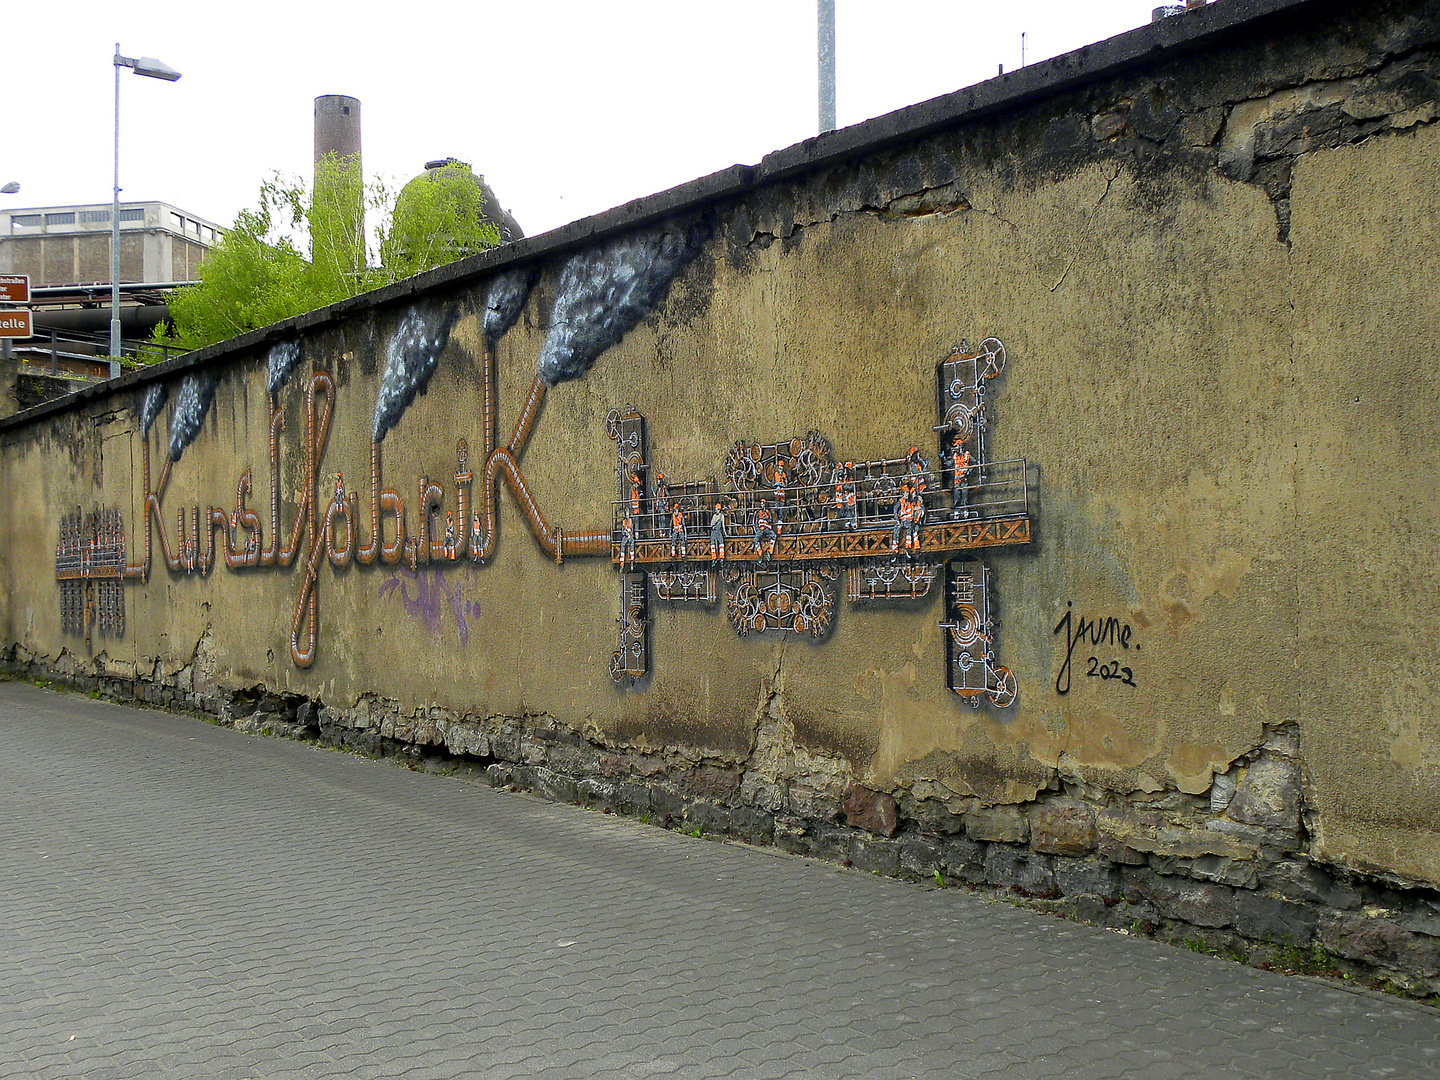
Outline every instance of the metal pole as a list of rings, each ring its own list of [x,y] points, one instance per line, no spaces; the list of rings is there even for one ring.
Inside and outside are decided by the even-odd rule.
[[[836,130],[836,92],[835,15],[834,0],[817,0],[817,41],[819,96],[819,130],[821,134]]]
[[[119,116],[121,56],[116,42],[114,62],[115,83],[114,106],[114,180],[112,209],[111,292],[110,353],[110,378],[117,378],[120,373],[121,331],[119,309],[119,210],[120,206],[119,155],[120,122]]]

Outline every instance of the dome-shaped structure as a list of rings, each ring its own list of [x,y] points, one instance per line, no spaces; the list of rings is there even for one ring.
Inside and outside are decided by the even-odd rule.
[[[424,184],[465,182],[474,185],[479,191],[479,215],[498,229],[500,242],[505,243],[524,237],[524,233],[516,220],[501,206],[494,192],[481,175],[474,174],[469,164],[452,157],[427,162],[424,171],[405,185],[395,201],[394,217],[399,222],[407,212],[407,203],[414,201],[419,186]]]

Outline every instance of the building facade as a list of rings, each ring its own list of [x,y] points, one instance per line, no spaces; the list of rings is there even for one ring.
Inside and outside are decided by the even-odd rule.
[[[32,287],[110,282],[111,204],[79,204],[0,211],[0,273],[30,275]],[[122,203],[119,212],[120,244],[120,281],[128,283],[158,283],[196,280],[201,259],[224,232],[218,225],[165,202]]]

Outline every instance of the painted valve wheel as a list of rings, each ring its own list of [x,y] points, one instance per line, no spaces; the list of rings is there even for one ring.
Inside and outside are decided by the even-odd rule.
[[[1017,692],[1015,676],[1007,667],[1000,666],[993,669],[996,680],[996,684],[988,690],[990,699],[997,708],[1006,708],[1014,701]]]
[[[954,624],[951,629],[951,633],[957,645],[964,647],[972,646],[979,638],[979,622],[978,613],[972,605],[963,604],[958,607]]]
[[[996,377],[1003,371],[1006,358],[1006,352],[1003,344],[999,339],[991,337],[983,340],[980,347],[983,351],[984,363],[982,370],[983,378],[990,379]]]
[[[953,427],[955,434],[955,443],[962,443],[969,439],[973,431],[974,410],[962,403],[958,403],[951,406],[945,417],[945,422]]]

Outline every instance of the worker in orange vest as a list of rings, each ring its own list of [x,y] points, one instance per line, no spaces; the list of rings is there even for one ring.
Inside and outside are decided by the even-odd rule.
[[[777,532],[767,500],[762,499],[755,516],[755,542],[759,565],[767,565],[773,558],[777,541]]]
[[[909,522],[911,498],[911,481],[908,474],[902,482],[901,490],[894,507],[894,526],[892,532],[891,549],[898,553]]]
[[[635,541],[635,518],[627,513],[622,519],[620,529],[620,562],[622,570],[626,567],[627,561],[632,567],[635,561],[636,546]]]
[[[687,548],[682,509],[677,500],[672,510],[670,547],[672,559],[684,558],[687,553]]]
[[[952,518],[959,518],[971,516],[968,506],[969,502],[969,473],[972,463],[970,451],[958,443],[952,453],[951,463],[952,467]]]
[[[923,496],[923,481],[918,481],[912,487],[905,541],[906,557],[912,559],[918,555],[921,545],[923,524],[926,512]]]
[[[776,516],[777,522],[783,523],[785,516],[787,473],[784,458],[777,456],[774,468],[774,475],[772,486],[776,503]]]

